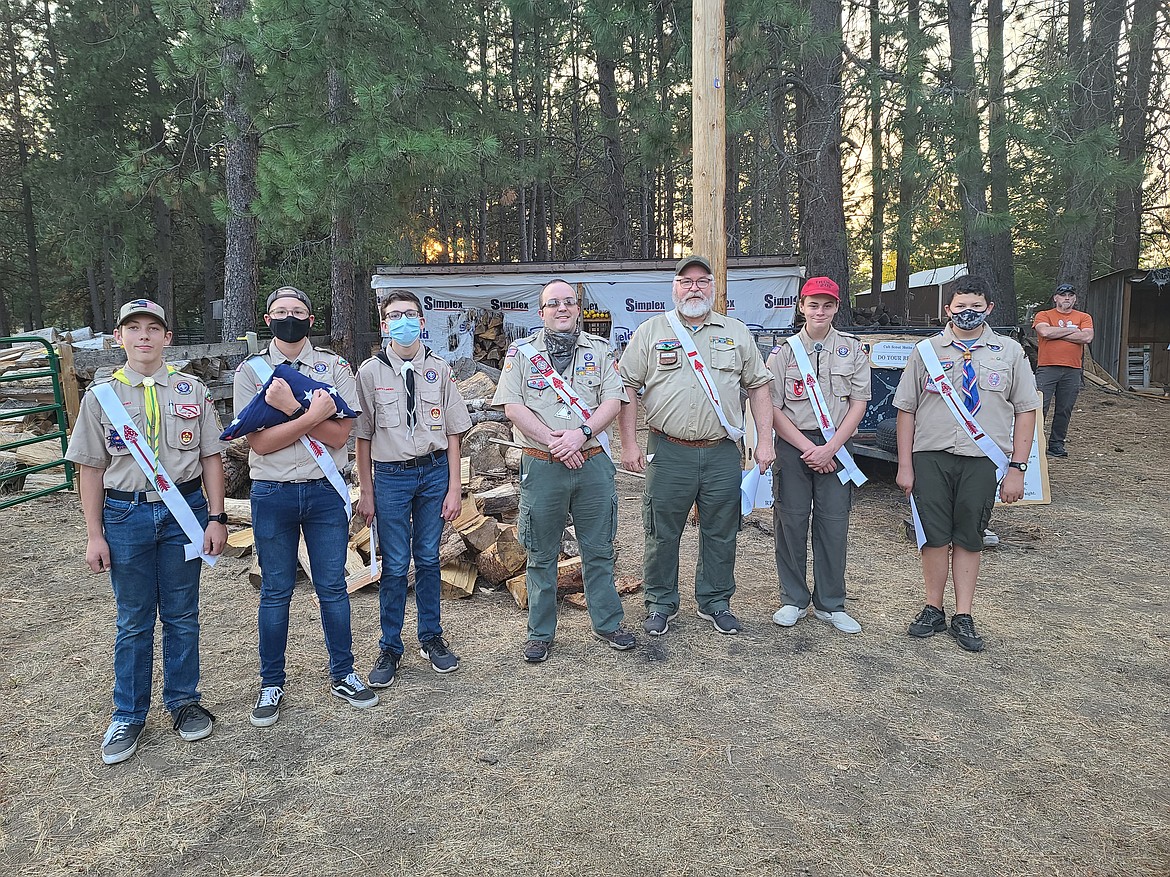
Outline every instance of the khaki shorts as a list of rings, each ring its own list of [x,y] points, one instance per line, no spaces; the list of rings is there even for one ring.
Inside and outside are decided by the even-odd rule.
[[[942,547],[952,544],[972,552],[982,551],[983,534],[990,520],[997,487],[994,462],[985,457],[960,456],[940,451],[914,452],[913,463],[915,480],[913,492],[926,538],[925,547]]]

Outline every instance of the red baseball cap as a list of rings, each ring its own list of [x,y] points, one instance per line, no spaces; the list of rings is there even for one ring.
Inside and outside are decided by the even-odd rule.
[[[816,295],[827,295],[840,302],[840,294],[838,284],[828,277],[819,276],[810,278],[804,283],[800,293],[801,297]]]

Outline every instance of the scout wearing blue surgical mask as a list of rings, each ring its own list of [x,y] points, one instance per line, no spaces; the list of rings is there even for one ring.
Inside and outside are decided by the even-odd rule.
[[[400,318],[388,321],[388,337],[393,341],[404,347],[410,347],[421,335],[421,319],[417,317],[402,316]]]

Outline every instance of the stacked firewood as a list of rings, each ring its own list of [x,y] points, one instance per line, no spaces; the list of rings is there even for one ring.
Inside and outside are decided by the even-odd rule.
[[[504,316],[501,311],[482,310],[476,313],[475,333],[473,344],[473,356],[476,361],[500,369],[509,342],[504,327]]]

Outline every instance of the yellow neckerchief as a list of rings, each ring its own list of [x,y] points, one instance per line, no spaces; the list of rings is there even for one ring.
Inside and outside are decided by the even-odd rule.
[[[144,376],[142,383],[144,388],[145,406],[144,415],[146,423],[146,435],[148,443],[157,459],[159,452],[159,446],[160,430],[162,417],[156,389],[156,383],[153,376]],[[130,379],[126,376],[124,368],[119,368],[113,373],[113,377],[120,382],[128,386],[132,386]],[[174,374],[179,370],[171,365],[165,365],[168,377]]]

